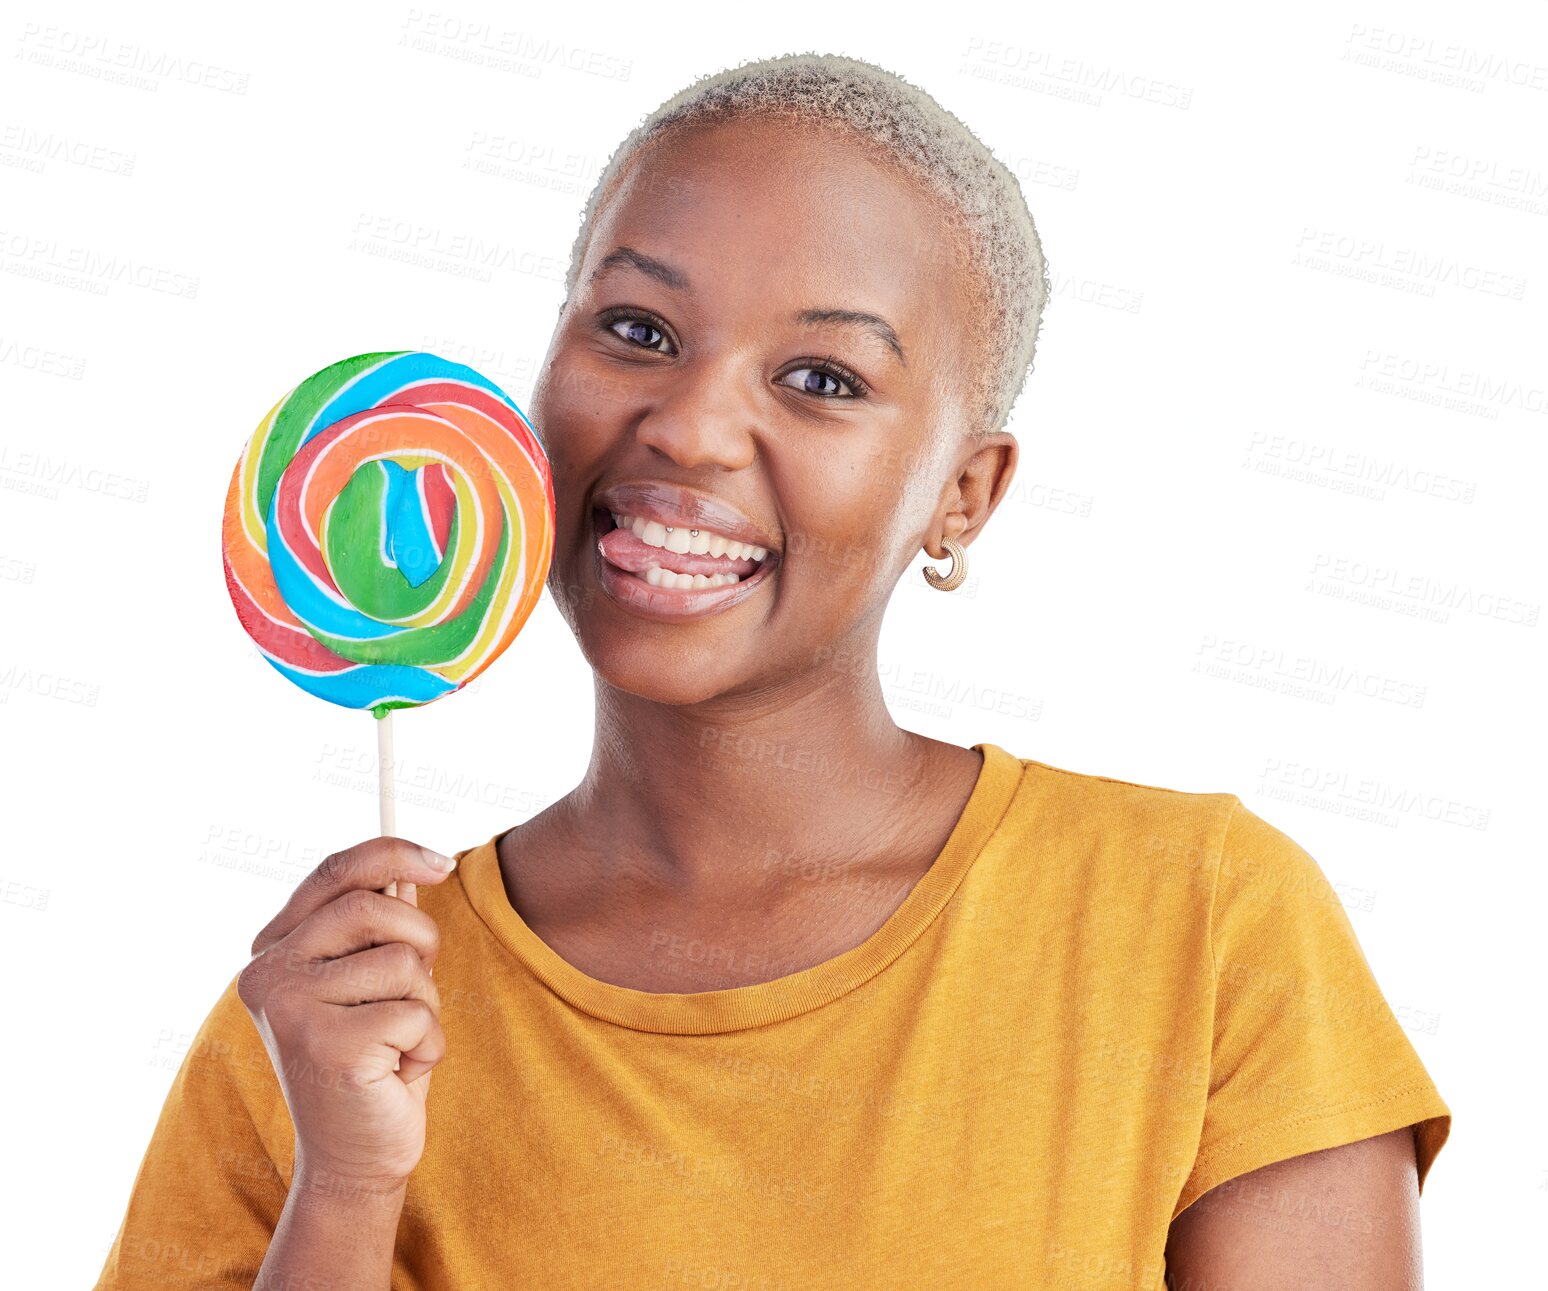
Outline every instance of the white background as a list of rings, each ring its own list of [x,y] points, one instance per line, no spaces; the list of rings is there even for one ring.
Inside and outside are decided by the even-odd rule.
[[[322,854],[375,833],[373,723],[293,690],[250,649],[225,594],[217,545],[230,469],[261,414],[303,375],[361,350],[427,348],[480,368],[524,405],[553,320],[583,199],[611,151],[642,115],[695,78],[743,60],[814,48],[877,61],[938,96],[1023,178],[1055,282],[1036,368],[1013,418],[1024,456],[1011,496],[971,552],[969,584],[946,599],[911,571],[894,598],[881,662],[899,723],[963,745],[985,740],[1059,766],[1183,789],[1232,792],[1311,851],[1344,899],[1378,979],[1458,1119],[1423,1203],[1431,1286],[1519,1285],[1540,1266],[1548,1173],[1542,1118],[1542,537],[1548,275],[1548,47],[1542,5],[1039,6],[1034,17],[959,0],[922,25],[879,3],[791,11],[674,5],[505,6],[460,0],[453,11],[384,4],[270,4],[245,10],[34,3],[4,20],[0,131],[0,770],[6,837],[0,876],[5,1015],[7,1281],[26,1287],[88,1286],[100,1268],[160,1105],[190,1039],[260,928]],[[590,672],[547,597],[511,651],[471,690],[398,719],[401,832],[447,852],[479,843],[569,791],[590,753]]]

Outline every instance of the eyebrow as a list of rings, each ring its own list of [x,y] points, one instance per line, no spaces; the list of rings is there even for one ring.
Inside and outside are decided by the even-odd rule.
[[[682,290],[688,287],[687,278],[682,272],[665,263],[626,245],[619,245],[600,262],[588,281],[593,280],[614,265],[629,265],[654,278],[672,290]]]
[[[887,344],[895,353],[902,364],[908,366],[905,354],[893,328],[881,317],[872,313],[845,309],[808,309],[798,313],[795,317],[797,322],[814,324],[831,323],[841,323],[863,326],[870,330]]]
[[[862,326],[871,331],[890,347],[903,365],[907,366],[906,356],[894,329],[885,319],[873,313],[847,309],[813,309],[798,311],[793,320],[803,324],[835,323]],[[687,290],[689,285],[686,275],[676,268],[627,245],[620,245],[602,259],[590,277],[592,281],[606,270],[617,265],[630,265],[675,291]]]

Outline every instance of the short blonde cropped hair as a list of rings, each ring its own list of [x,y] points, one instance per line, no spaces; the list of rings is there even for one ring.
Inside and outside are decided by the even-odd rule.
[[[614,151],[587,200],[565,282],[566,300],[573,292],[594,222],[633,158],[670,129],[713,124],[745,116],[782,117],[847,129],[921,181],[941,202],[955,242],[981,281],[980,359],[972,379],[970,414],[978,434],[1002,429],[1030,371],[1050,284],[1041,242],[1018,181],[964,123],[923,90],[873,64],[838,55],[792,54],[743,64],[696,80],[643,119]]]

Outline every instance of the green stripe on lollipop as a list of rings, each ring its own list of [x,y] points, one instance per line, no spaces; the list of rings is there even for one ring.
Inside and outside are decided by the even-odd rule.
[[[313,636],[341,656],[353,662],[376,664],[397,664],[430,668],[460,657],[477,637],[510,560],[521,554],[511,552],[513,532],[508,518],[502,512],[500,543],[487,576],[469,605],[458,615],[444,623],[422,628],[408,628],[390,635],[365,640],[341,638],[310,628]]]
[[[395,547],[398,565],[383,560],[384,537],[389,546],[405,526],[393,524],[393,516],[385,514],[384,503],[389,491],[388,473],[381,462],[373,462],[354,474],[328,510],[321,537],[325,560],[339,591],[355,609],[380,622],[391,623],[423,612],[440,595],[451,573],[452,561],[443,557],[434,571],[416,587],[413,582],[415,569],[428,554]],[[455,551],[462,516],[454,512],[445,551]],[[412,542],[429,542],[428,532],[416,525]]]

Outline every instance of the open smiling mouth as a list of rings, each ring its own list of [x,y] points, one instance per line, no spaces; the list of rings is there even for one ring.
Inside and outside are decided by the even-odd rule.
[[[614,599],[654,617],[676,618],[723,609],[741,601],[766,580],[779,562],[779,553],[766,548],[738,542],[707,528],[688,529],[597,507],[592,512],[599,580]]]

